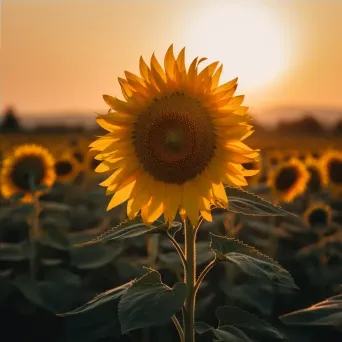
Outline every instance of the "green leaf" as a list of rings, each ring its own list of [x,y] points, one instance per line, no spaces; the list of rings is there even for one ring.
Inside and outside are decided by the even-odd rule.
[[[310,307],[287,314],[280,317],[280,318],[284,324],[289,325],[314,326],[336,326],[342,329],[342,295],[339,295],[329,298],[322,302],[316,304]]]
[[[177,283],[171,288],[161,282],[161,276],[157,271],[150,269],[150,272],[134,282],[131,287],[127,289],[120,300],[119,307],[119,318],[121,326],[121,330],[123,334],[136,329],[147,327],[154,325],[163,325],[180,309],[183,304],[186,297],[187,289],[185,283]]]
[[[131,285],[131,283],[127,283],[125,284],[120,286],[109,290],[100,294],[95,297],[90,301],[82,306],[77,308],[76,309],[66,313],[58,314],[56,315],[58,316],[62,316],[62,317],[80,314],[94,309],[99,306],[104,304],[105,303],[118,299],[124,294]]]
[[[141,217],[139,216],[132,220],[127,220],[112,228],[108,230],[102,234],[91,240],[90,241],[75,245],[75,246],[80,247],[100,243],[104,243],[108,241],[115,240],[122,240],[136,237],[147,234],[157,233],[165,230],[166,228],[164,224],[162,223],[148,227],[143,223]]]
[[[173,221],[172,226],[166,231],[173,237],[175,237],[176,233],[180,230],[182,229],[182,223],[177,221]]]
[[[216,254],[219,260],[228,261],[235,264],[238,267],[245,273],[261,279],[269,280],[280,286],[299,289],[294,282],[291,274],[275,261],[262,253],[253,247],[247,245],[238,240],[231,238],[215,235],[210,232],[211,241],[210,246]]]
[[[47,234],[43,236],[40,240],[40,244],[47,246],[60,250],[65,250],[69,249],[69,242],[67,236],[62,232],[54,227],[50,227],[50,226],[45,230],[47,230]]]
[[[228,210],[234,212],[246,215],[259,216],[280,216],[295,215],[286,211],[280,207],[275,205],[270,202],[265,200],[260,197],[246,191],[237,188],[231,187],[226,187],[226,192],[229,200],[228,203]]]
[[[0,243],[0,260],[3,261],[21,261],[25,260],[29,258],[31,253],[31,246],[25,242],[21,243]]]
[[[32,204],[23,204],[19,203],[18,205],[0,208],[0,221],[10,216],[19,215],[27,216],[33,213],[34,207]]]
[[[86,270],[95,269],[103,266],[109,263],[118,255],[122,252],[124,246],[117,246],[117,248],[113,248],[113,246],[103,245],[90,245],[85,248],[70,248],[70,265],[75,267],[79,269]]]
[[[269,324],[256,316],[238,308],[229,306],[218,307],[216,311],[216,315],[219,321],[219,327],[216,329],[203,322],[199,322],[195,324],[195,329],[197,333],[202,334],[212,330],[215,337],[221,342],[253,342],[257,341],[259,342],[272,341],[276,340],[284,341],[288,340],[279,331]]]

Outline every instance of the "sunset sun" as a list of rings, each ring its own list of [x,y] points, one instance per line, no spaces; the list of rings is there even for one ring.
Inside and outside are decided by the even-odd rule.
[[[199,10],[193,14],[192,23],[188,24],[189,29],[185,33],[190,52],[199,50],[211,59],[221,59],[225,66],[223,74],[227,77],[234,77],[238,75],[240,84],[243,89],[256,91],[260,88],[264,88],[281,75],[289,64],[291,50],[288,45],[285,33],[277,19],[276,13],[262,7],[235,5],[229,4],[225,6],[221,4],[209,6],[204,10]]]

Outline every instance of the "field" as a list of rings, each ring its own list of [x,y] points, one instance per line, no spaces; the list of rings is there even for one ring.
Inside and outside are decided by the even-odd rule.
[[[81,306],[98,294],[142,276],[147,272],[142,266],[148,266],[160,272],[164,283],[170,286],[182,279],[181,264],[165,234],[143,234],[140,230],[132,240],[122,237],[117,241],[80,247],[73,246],[88,241],[127,220],[125,204],[106,212],[109,198],[105,196],[105,189],[98,185],[104,178],[93,170],[100,164],[88,150],[88,146],[94,139],[93,135],[71,134],[7,134],[0,137],[0,154],[3,168],[6,158],[11,158],[13,149],[23,144],[37,144],[46,147],[55,158],[54,167],[57,177],[49,189],[38,186],[36,190],[43,191],[36,204],[20,202],[23,198],[12,185],[13,195],[0,199],[0,290],[1,334],[17,341],[95,342],[116,341],[178,341],[177,331],[171,323],[131,331],[122,336],[117,311],[119,298],[79,315],[64,317],[55,316]],[[256,263],[258,269],[236,262],[220,264],[211,271],[199,291],[197,299],[196,320],[216,326],[215,309],[218,305],[237,306],[262,318],[273,325],[292,342],[342,341],[342,332],[337,328],[342,316],[328,306],[325,312],[318,310],[298,316],[297,324],[278,317],[310,306],[342,293],[342,139],[322,137],[293,137],[277,136],[270,133],[248,139],[250,146],[262,150],[259,165],[245,165],[246,169],[261,168],[260,173],[249,178],[249,186],[244,188],[296,215],[276,216],[247,216],[239,213],[238,207],[227,212],[221,209],[213,209],[214,221],[201,224],[197,239],[197,264],[200,271],[214,256],[209,246],[210,233],[238,239],[274,259],[291,274],[298,289],[292,289],[285,273],[272,273],[277,264],[271,267]],[[252,340],[263,342],[279,340],[270,327],[266,333]],[[212,341],[207,333],[198,335],[197,341]],[[181,246],[184,242],[184,235],[179,232],[174,236]],[[1,185],[14,177],[0,179]],[[220,341],[248,341],[242,339]],[[281,169],[292,168],[288,173]],[[173,228],[177,232],[176,222]]]

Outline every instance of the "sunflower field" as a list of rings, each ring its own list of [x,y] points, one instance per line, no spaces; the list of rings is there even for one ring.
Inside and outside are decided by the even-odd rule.
[[[125,102],[105,94],[104,99],[111,110],[95,119],[104,130],[96,137],[92,134],[1,134],[0,139],[0,287],[1,335],[16,341],[91,342],[119,341],[248,342],[286,341],[301,342],[342,341],[342,144],[336,141],[301,137],[294,141],[285,137],[251,137],[253,125],[242,102],[243,96],[234,96],[237,80],[218,85],[222,68],[214,62],[200,72],[197,67],[201,60],[195,59],[186,71],[183,50],[174,58],[172,46],[166,51],[164,69],[152,55],[150,67],[140,59],[140,77],[126,71],[126,79],[119,78]]]

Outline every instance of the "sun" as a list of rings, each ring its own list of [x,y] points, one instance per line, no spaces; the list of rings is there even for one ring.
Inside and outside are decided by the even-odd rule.
[[[188,47],[188,51],[197,55],[199,50],[211,59],[222,60],[225,66],[223,75],[229,79],[238,75],[242,91],[257,91],[268,86],[286,70],[291,59],[290,50],[286,33],[277,19],[277,14],[268,9],[252,3],[248,6],[221,2],[217,4],[211,4],[194,12],[186,28],[185,37]]]

